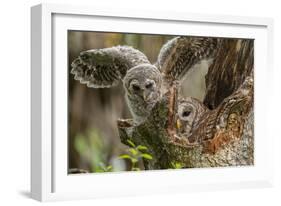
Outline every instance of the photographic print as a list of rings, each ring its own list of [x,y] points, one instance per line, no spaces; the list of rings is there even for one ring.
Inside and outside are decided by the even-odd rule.
[[[80,31],[68,30],[68,170],[68,174],[85,173],[93,173],[171,169],[223,167],[233,166],[234,167],[254,165],[254,39],[186,36]]]

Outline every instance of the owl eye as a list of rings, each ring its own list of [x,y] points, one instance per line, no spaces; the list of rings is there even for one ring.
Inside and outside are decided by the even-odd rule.
[[[135,91],[139,91],[140,89],[140,87],[136,85],[132,85],[133,90]]]
[[[191,111],[184,111],[182,114],[183,117],[188,117],[190,115]]]
[[[148,89],[152,88],[153,84],[154,83],[148,83],[145,87]]]

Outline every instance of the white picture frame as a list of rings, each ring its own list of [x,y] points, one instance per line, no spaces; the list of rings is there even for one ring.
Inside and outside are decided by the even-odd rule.
[[[273,21],[268,18],[227,16],[180,13],[165,13],[148,11],[116,10],[108,8],[97,8],[78,6],[47,4],[42,4],[31,8],[31,22],[32,28],[31,32],[32,66],[31,105],[32,111],[31,120],[32,124],[31,135],[31,197],[37,200],[44,201],[78,199],[143,194],[149,194],[196,191],[207,191],[217,189],[236,189],[248,187],[268,187],[273,185],[273,144],[273,137],[269,129],[268,113],[266,109],[271,104],[265,100],[264,96],[268,96],[268,88],[272,87],[270,79],[273,74],[272,34]],[[66,33],[70,29],[93,31],[109,31],[137,33],[149,33],[182,35],[188,33],[189,35],[227,37],[255,38],[255,165],[251,167],[235,168],[212,168],[185,170],[172,170],[99,174],[67,175],[67,142],[66,133],[67,119],[66,115],[67,87],[67,44]]]

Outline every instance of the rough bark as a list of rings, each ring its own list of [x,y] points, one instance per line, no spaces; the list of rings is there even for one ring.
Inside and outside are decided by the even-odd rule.
[[[223,99],[230,95],[242,84],[246,77],[250,75],[254,65],[254,40],[232,39],[222,39],[221,46],[215,58],[213,63],[210,67],[206,76],[206,94],[204,100],[204,104],[208,106],[211,110],[215,108],[223,101]]]
[[[147,120],[142,124],[138,126],[132,126],[131,120],[119,120],[118,125],[121,142],[127,145],[127,139],[132,140],[135,144],[147,146],[154,159],[143,163],[146,169],[162,169],[173,168],[174,163],[180,163],[184,168],[252,165],[254,161],[253,127],[253,76],[252,72],[253,68],[253,40],[236,40],[224,39],[220,49],[206,77],[206,82],[207,90],[204,102],[211,109],[206,115],[200,124],[189,137],[176,137],[175,121],[174,116],[176,111],[177,99],[177,85],[176,83],[155,107]],[[230,121],[230,117],[234,119]]]

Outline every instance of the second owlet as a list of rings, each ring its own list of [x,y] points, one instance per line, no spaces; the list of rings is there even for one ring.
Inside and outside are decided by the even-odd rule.
[[[245,118],[251,110],[253,102],[253,73],[247,77],[238,89],[220,103],[217,108],[210,110],[202,103],[198,100],[191,97],[179,99],[177,105],[176,121],[177,129],[177,133],[176,137],[180,138],[183,137],[187,139],[189,143],[205,143],[206,150],[215,153],[221,146],[230,141],[241,137],[243,130]]]
[[[98,88],[103,88],[115,86],[122,80],[126,94],[125,94],[128,105],[133,117],[134,123],[137,125],[143,122],[150,113],[155,104],[158,102],[162,95],[173,82],[182,80],[186,73],[196,64],[205,59],[212,58],[216,52],[219,42],[218,38],[186,37],[176,37],[167,42],[161,49],[156,64],[151,64],[147,57],[140,51],[128,46],[119,46],[101,49],[95,49],[82,52],[71,64],[72,68],[71,73],[75,75],[74,78],[89,87]]]
[[[209,110],[205,105],[195,98],[189,97],[185,98],[181,98],[178,102],[177,114],[176,115],[177,132],[186,137],[188,137],[197,126],[202,119],[203,115]]]

